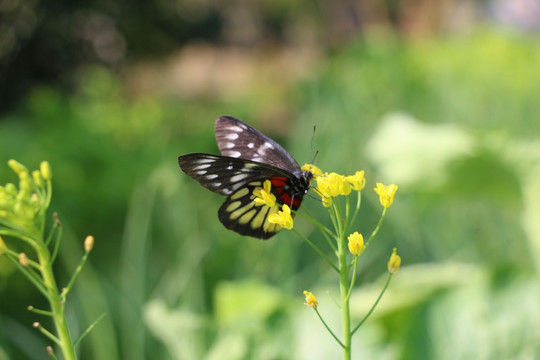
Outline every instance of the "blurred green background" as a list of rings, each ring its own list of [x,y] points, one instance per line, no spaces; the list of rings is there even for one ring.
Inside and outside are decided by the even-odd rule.
[[[132,2],[3,0],[0,6],[0,183],[17,181],[5,163],[12,157],[34,170],[43,159],[51,163],[54,176],[53,211],[57,211],[66,230],[55,271],[63,285],[82,256],[82,242],[87,233],[97,238],[94,249],[67,305],[71,330],[76,335],[103,312],[108,314],[79,347],[80,359],[340,359],[340,349],[311,310],[303,305],[302,290],[314,291],[328,324],[339,330],[339,312],[333,300],[339,290],[334,272],[301,240],[286,230],[267,242],[241,237],[221,226],[215,214],[223,198],[204,189],[179,171],[176,156],[190,152],[218,153],[213,134],[213,119],[225,113],[245,120],[282,144],[302,164],[311,160],[312,125],[317,125],[314,141],[319,168],[347,174],[366,169],[367,185],[357,230],[367,234],[375,227],[381,209],[372,189],[377,181],[398,184],[399,192],[377,240],[363,256],[358,287],[351,302],[354,321],[361,319],[379,294],[391,249],[396,246],[404,262],[380,305],[354,339],[353,359],[540,359],[540,100],[540,6],[536,0],[502,1],[306,1],[138,1]],[[26,306],[47,307],[42,297],[9,262],[0,257],[0,359],[44,359],[47,340],[31,326],[33,321],[47,321],[27,312]],[[308,222],[298,220],[295,226],[316,242],[324,242]],[[325,220],[325,211],[316,200],[306,198],[303,206]]]

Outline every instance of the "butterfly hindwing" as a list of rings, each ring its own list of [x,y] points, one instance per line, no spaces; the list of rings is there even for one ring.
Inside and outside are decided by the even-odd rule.
[[[272,236],[280,230],[282,226],[268,222],[268,215],[279,212],[280,208],[277,204],[272,207],[264,205],[258,205],[254,202],[255,196],[252,191],[258,187],[262,187],[263,181],[253,181],[240,188],[230,195],[222,205],[218,211],[218,216],[223,225],[227,228],[241,234],[255,237],[261,239],[266,239]]]
[[[235,157],[268,164],[298,175],[301,171],[300,167],[294,158],[282,147],[274,141],[249,125],[233,117],[227,116],[221,116],[216,119],[215,124],[215,134],[219,149],[224,156]]]

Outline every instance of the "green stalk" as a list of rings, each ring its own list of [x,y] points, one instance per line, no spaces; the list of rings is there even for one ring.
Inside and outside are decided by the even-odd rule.
[[[48,299],[52,310],[52,315],[55,325],[60,347],[62,350],[65,360],[76,360],[76,356],[71,337],[64,314],[64,304],[61,302],[58,290],[52,270],[52,265],[50,261],[50,254],[48,250],[45,246],[36,246],[36,250],[41,268],[41,273],[46,290]]]
[[[342,320],[342,326],[343,360],[351,360],[351,337],[350,320],[349,297],[348,295],[349,291],[349,277],[348,279],[349,269],[346,257],[346,251],[347,247],[346,242],[346,238],[344,234],[340,232],[338,240],[338,259],[339,263],[340,285],[341,308]]]

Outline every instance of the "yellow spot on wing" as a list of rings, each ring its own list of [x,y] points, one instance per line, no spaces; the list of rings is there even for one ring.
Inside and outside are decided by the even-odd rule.
[[[230,203],[226,209],[227,212],[231,212],[235,210],[242,204],[241,201],[235,201],[231,203]]]
[[[268,212],[269,208],[266,206],[262,206],[260,209],[259,213],[254,217],[250,225],[251,225],[252,228],[256,229],[260,228],[263,224],[263,222],[265,219],[265,217]]]
[[[235,220],[238,218],[247,211],[252,208],[255,204],[254,202],[250,202],[244,206],[232,212],[229,217],[230,217],[231,220]]]
[[[240,198],[248,194],[249,193],[249,189],[246,187],[244,187],[232,195],[231,195],[230,199],[235,200]]]
[[[257,211],[256,209],[252,209],[243,215],[238,219],[238,222],[241,224],[247,224],[253,217]]]

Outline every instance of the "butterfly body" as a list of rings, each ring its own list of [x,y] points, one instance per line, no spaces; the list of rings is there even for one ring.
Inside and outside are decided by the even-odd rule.
[[[313,175],[308,171],[302,171],[295,159],[284,149],[274,141],[245,123],[233,117],[223,116],[216,119],[215,126],[216,141],[222,155],[195,153],[179,156],[178,162],[181,169],[189,176],[196,180],[204,187],[227,197],[218,211],[218,217],[225,227],[238,233],[262,239],[269,238],[279,231],[281,226],[268,222],[268,216],[279,211],[281,205],[287,204],[293,211],[298,209],[308,189]],[[272,193],[276,198],[277,204],[271,207],[255,204],[253,190],[261,188],[266,180],[270,180]]]

